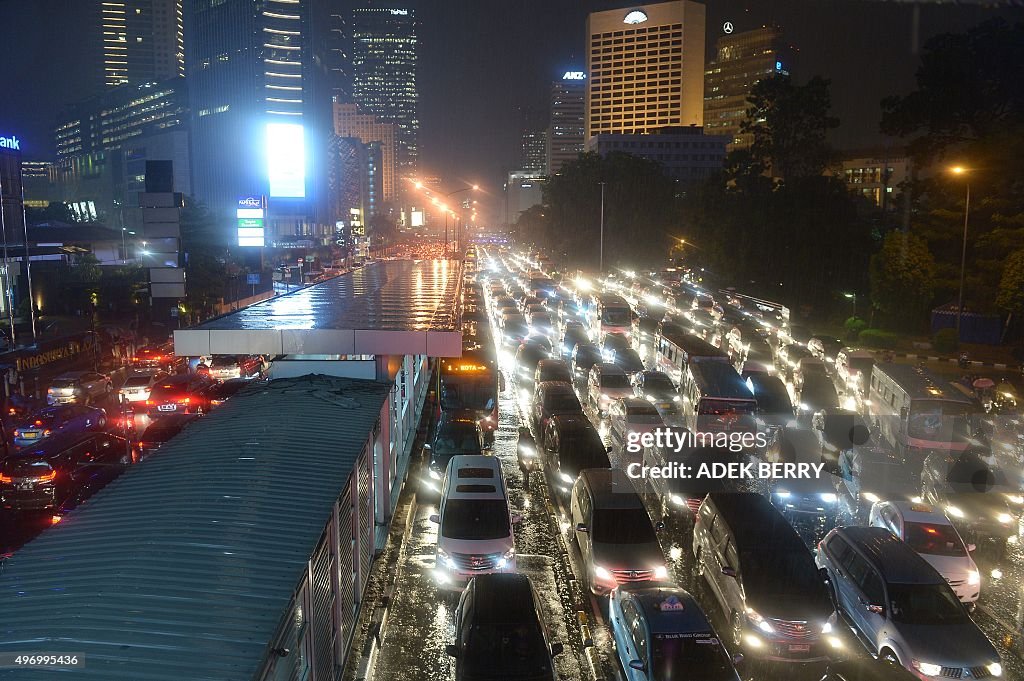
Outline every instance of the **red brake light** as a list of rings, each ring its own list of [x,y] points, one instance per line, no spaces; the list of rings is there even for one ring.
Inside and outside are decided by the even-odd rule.
[[[41,426],[43,425],[41,420],[36,420],[34,423],[35,426]]]
[[[52,469],[49,473],[42,475],[37,478],[40,482],[46,482],[54,480],[58,471]]]
[[[145,401],[146,405],[152,405],[154,404],[153,400],[148,399]]]
[[[55,515],[51,516],[51,524],[55,524],[59,523],[62,519],[62,516],[58,515]]]
[[[4,475],[5,474],[0,473],[0,483],[12,483],[13,481],[12,477]]]
[[[180,400],[180,403],[185,404],[189,404],[191,400],[187,397]]]

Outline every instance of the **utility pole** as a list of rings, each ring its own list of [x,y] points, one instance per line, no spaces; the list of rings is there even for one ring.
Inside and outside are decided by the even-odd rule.
[[[15,330],[14,315],[10,276],[10,263],[9,259],[5,212],[3,202],[3,190],[2,175],[0,175],[0,230],[3,234],[3,258],[4,262],[3,271],[4,296],[7,304],[10,329],[10,344],[12,348],[15,346]]]
[[[957,338],[960,340],[961,321],[964,307],[963,303],[965,276],[966,253],[968,230],[968,224],[970,205],[970,183],[966,183],[966,196],[964,217],[961,264],[960,269],[960,276],[956,325]]]
[[[605,197],[605,182],[600,182],[601,190],[600,221],[599,263],[599,273],[603,275],[603,253],[604,231],[604,219]]]

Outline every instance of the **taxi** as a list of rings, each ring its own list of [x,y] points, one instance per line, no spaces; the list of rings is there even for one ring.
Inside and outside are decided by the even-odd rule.
[[[742,655],[730,657],[720,638],[695,600],[687,591],[673,584],[619,586],[611,592],[609,606],[609,615],[615,648],[627,681],[669,681],[693,677],[694,670],[700,670],[700,677],[708,681],[740,681],[734,665],[742,662]]]
[[[970,555],[975,549],[974,544],[966,544],[949,519],[942,511],[928,504],[903,501],[879,501],[872,506],[869,518],[869,526],[888,529],[928,562],[949,584],[961,602],[972,606],[980,597],[980,571]]]

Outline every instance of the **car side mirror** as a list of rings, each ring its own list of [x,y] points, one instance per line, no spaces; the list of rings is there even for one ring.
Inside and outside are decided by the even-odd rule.
[[[864,607],[868,612],[879,615],[884,615],[884,608],[882,605],[872,604],[868,604]]]
[[[631,660],[628,666],[632,669],[640,671],[646,671],[646,666],[644,662],[640,660]]]
[[[977,548],[975,544],[971,543],[966,545],[966,550],[969,552],[975,552]]]
[[[739,665],[744,661],[744,655],[740,653],[732,655],[732,661],[734,666]]]
[[[586,524],[582,523],[578,523],[576,526],[576,531],[579,532],[585,533],[589,533],[589,530]]]
[[[439,524],[440,522],[440,518],[439,514],[431,514],[429,517],[430,522],[431,522],[435,524]]]
[[[563,652],[564,648],[563,644],[559,642],[551,643],[550,649],[551,655],[554,657],[559,655]]]
[[[737,574],[736,570],[730,566],[723,566],[721,569],[722,574],[729,577],[736,578]]]
[[[448,644],[445,648],[447,655],[456,659],[459,655],[458,647],[453,644]]]

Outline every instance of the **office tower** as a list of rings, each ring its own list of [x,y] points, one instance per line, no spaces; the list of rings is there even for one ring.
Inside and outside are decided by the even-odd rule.
[[[785,46],[781,29],[775,26],[764,26],[754,30],[722,36],[716,42],[716,59],[708,63],[705,75],[704,123],[707,134],[726,135],[731,139],[729,150],[749,147],[752,142],[752,135],[740,132],[741,125],[747,118],[747,110],[750,105],[747,98],[753,87],[761,79],[777,74],[788,75],[792,51]]]
[[[184,60],[183,0],[92,0],[96,5],[91,15],[93,41],[98,48],[100,76],[104,85],[108,87],[164,80],[185,75]]]
[[[324,242],[333,232],[334,216],[330,214],[327,198],[327,174],[324,163],[333,130],[330,92],[324,56],[329,21],[328,0],[266,0],[255,4],[250,0],[187,0],[186,23],[193,159],[193,193],[215,211],[233,210],[241,197],[268,196],[267,220],[268,236],[283,243],[297,236]]]
[[[593,13],[587,19],[588,61],[586,136],[615,133],[645,133],[664,126],[701,126],[703,121],[705,5],[688,0],[675,1]]]
[[[383,122],[396,124],[398,128],[398,162],[402,176],[411,176],[417,172],[419,153],[418,133],[419,129],[417,76],[418,40],[415,10],[394,8],[357,8],[352,11],[351,30],[352,98],[362,112],[376,116]]]
[[[541,175],[546,175],[546,131],[542,129],[526,129],[522,135],[520,169]]]
[[[375,115],[360,113],[357,104],[334,102],[334,134],[344,138],[355,138],[364,144],[376,142],[380,144],[381,160],[380,165],[382,199],[386,201],[394,199],[397,191],[398,172],[396,123],[382,123]]]
[[[561,79],[552,83],[550,102],[550,122],[547,130],[546,143],[546,169],[549,174],[556,174],[565,163],[576,159],[584,148],[585,118],[585,73],[580,71],[567,71]]]

